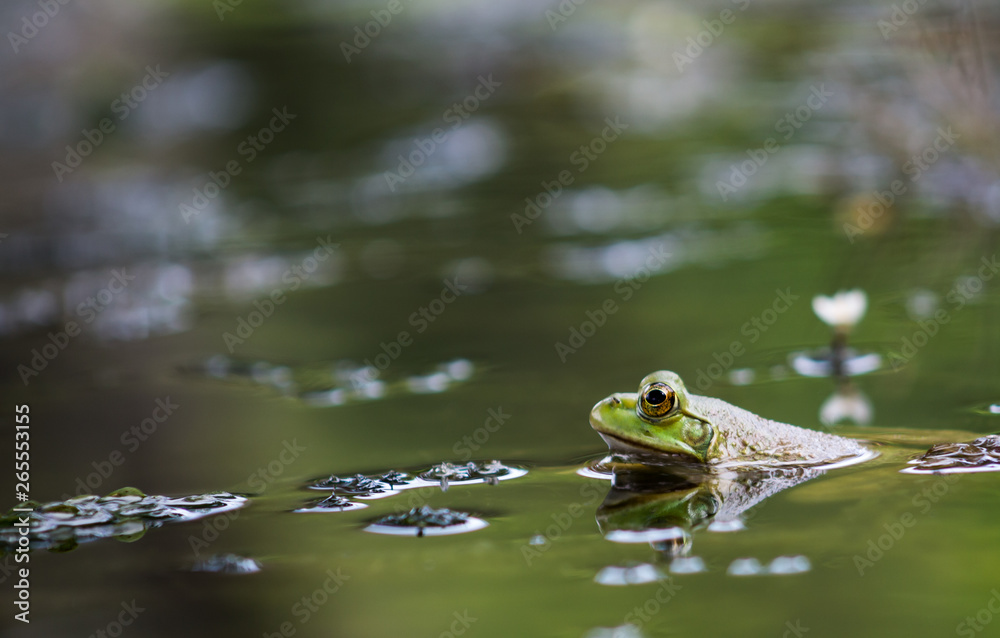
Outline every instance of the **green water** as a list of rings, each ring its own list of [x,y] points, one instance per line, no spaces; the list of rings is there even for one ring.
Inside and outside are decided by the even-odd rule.
[[[31,553],[31,626],[16,622],[7,603],[0,624],[8,635],[80,636],[110,629],[126,605],[141,609],[121,635],[582,636],[631,623],[633,635],[869,636],[990,635],[991,604],[1000,583],[998,473],[915,477],[897,471],[932,442],[970,439],[1000,429],[988,406],[1000,402],[1000,283],[989,266],[997,256],[996,100],[988,93],[994,51],[979,34],[996,28],[996,10],[967,4],[944,12],[925,7],[883,38],[877,22],[892,15],[892,4],[582,4],[560,22],[545,17],[558,4],[407,3],[348,64],[341,45],[389,4],[245,3],[218,17],[212,2],[178,2],[119,12],[70,6],[5,62],[5,202],[0,209],[0,353],[5,412],[27,403],[32,425],[31,498],[51,502],[88,487],[99,494],[130,484],[150,494],[182,495],[224,490],[253,496],[238,515],[163,526],[130,543],[101,539],[66,553]],[[879,460],[832,471],[770,497],[746,515],[741,532],[693,531],[689,553],[704,560],[705,573],[670,574],[671,557],[648,545],[606,541],[596,519],[610,483],[576,473],[607,450],[587,421],[593,403],[663,367],[682,374],[689,386],[775,420],[879,441]],[[803,378],[789,367],[789,354],[826,346],[831,332],[810,309],[813,296],[850,288],[866,291],[869,311],[850,336],[852,347],[882,356],[882,368],[852,381],[869,403],[867,424],[823,425],[819,411],[837,386],[828,378]],[[515,480],[404,493],[353,512],[291,513],[317,495],[304,485],[317,477],[410,468],[494,458],[529,470]],[[488,521],[486,529],[442,538],[402,538],[365,533],[363,526],[404,506],[452,507]],[[383,368],[384,396],[321,407],[301,395],[349,386],[332,371],[367,360]],[[726,573],[733,560],[798,555],[812,566],[806,573],[739,577]],[[470,377],[439,392],[413,393],[405,380],[463,358],[474,366]],[[263,570],[239,576],[191,572],[196,560],[227,551],[257,559]],[[117,128],[68,175],[51,167],[107,116]],[[660,571],[660,581],[616,587],[594,582],[604,567],[647,564]],[[113,101],[145,78],[147,63],[171,74],[121,119]],[[673,57],[725,10],[735,16],[689,64]],[[39,370],[31,360],[69,320],[83,330]],[[76,304],[106,288],[115,268],[137,276],[120,292],[80,312]],[[762,151],[767,159],[731,194],[717,185]],[[385,177],[422,144],[434,152],[403,181]],[[3,9],[8,28],[38,9],[30,2]],[[892,185],[903,184],[888,212],[866,217]],[[4,601],[12,598],[9,557],[0,560]],[[176,405],[160,422],[151,421],[158,401]],[[249,332],[239,326],[256,312],[269,315]],[[907,163],[927,151],[924,169]]]

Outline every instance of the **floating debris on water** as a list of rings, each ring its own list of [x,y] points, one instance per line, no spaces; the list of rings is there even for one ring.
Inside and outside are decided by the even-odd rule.
[[[332,476],[314,481],[308,487],[312,489],[323,490],[332,490],[338,495],[360,498],[380,498],[392,495],[394,488],[408,485],[413,479],[410,475],[400,472],[392,471],[381,475],[368,475],[358,474],[346,477]]]
[[[223,554],[216,554],[204,560],[198,561],[191,567],[191,571],[198,572],[208,572],[226,574],[246,574],[255,573],[261,571],[262,565],[256,560],[251,558],[229,553]]]
[[[977,405],[969,409],[974,413],[991,416],[1000,415],[1000,403],[987,403]]]
[[[264,361],[242,361],[221,354],[210,357],[192,370],[209,378],[237,382],[247,382],[272,389],[282,395],[299,399],[309,405],[319,407],[334,407],[356,402],[370,401],[402,394],[424,394],[444,392],[471,379],[476,368],[468,359],[456,359],[439,364],[424,374],[409,376],[397,381],[387,381],[379,378],[379,370],[373,365],[359,365],[351,361],[344,360],[329,364],[313,364],[294,367],[274,364]]]
[[[416,376],[407,378],[406,383],[409,391],[416,394],[439,393],[447,390],[452,380],[448,375],[442,372],[436,372],[426,376]]]
[[[500,481],[517,478],[527,474],[527,470],[519,467],[507,465],[497,460],[456,464],[444,462],[411,473],[392,470],[379,474],[332,475],[311,481],[306,487],[313,490],[330,490],[332,494],[330,498],[311,502],[295,512],[315,512],[348,511],[365,507],[360,503],[356,503],[350,499],[372,500],[388,497],[408,489],[432,487],[446,491],[450,485],[465,485],[479,483],[496,484]]]
[[[740,558],[732,561],[727,570],[727,574],[735,576],[742,576],[759,575],[765,573],[765,570],[757,558]]]
[[[781,556],[777,557],[770,563],[766,569],[767,573],[771,575],[783,575],[803,573],[807,572],[811,570],[811,564],[808,558],[802,555],[794,556]]]
[[[543,257],[548,274],[556,278],[584,284],[611,282],[621,279],[641,283],[650,277],[668,273],[683,267],[698,265],[716,266],[737,260],[754,259],[766,250],[771,239],[771,233],[752,224],[738,224],[719,230],[689,226],[636,240],[615,240],[599,245],[562,242],[550,245]]]
[[[523,469],[505,465],[496,459],[482,463],[471,462],[455,465],[445,462],[436,465],[426,471],[419,474],[419,478],[425,481],[437,483],[441,486],[442,490],[446,490],[450,484],[470,484],[484,482],[494,484],[501,480],[513,479],[524,475],[528,472]]]
[[[30,507],[33,511],[26,513],[11,511],[0,518],[0,553],[11,551],[27,542],[32,549],[51,549],[57,551],[66,551],[74,548],[80,543],[102,538],[113,537],[125,542],[139,539],[147,530],[169,523],[190,521],[242,507],[249,502],[248,498],[225,492],[218,492],[182,497],[146,495],[136,488],[120,488],[106,496],[85,495],[46,504],[28,503],[19,507]],[[28,523],[29,534],[23,536],[20,531],[24,522]]]
[[[707,568],[703,560],[699,557],[677,557],[672,560],[669,567],[669,571],[674,574],[689,574],[706,572]]]
[[[910,318],[915,321],[930,319],[938,309],[940,304],[940,299],[936,292],[925,289],[921,289],[911,292],[908,296],[905,303],[907,313]]]
[[[595,576],[594,581],[599,584],[613,586],[623,586],[655,582],[663,579],[664,575],[657,567],[647,563],[630,567],[608,566],[601,569]]]
[[[367,504],[356,502],[334,494],[322,499],[319,499],[309,502],[306,506],[293,510],[296,513],[308,513],[338,511],[336,512],[352,511],[367,508]]]
[[[804,573],[811,570],[811,563],[807,557],[801,555],[776,557],[768,566],[763,566],[757,558],[740,558],[733,561],[727,569],[727,574],[735,576],[782,575]]]
[[[583,638],[643,638],[643,634],[637,626],[630,624],[627,624],[614,627],[599,627],[591,629]]]
[[[732,385],[740,386],[752,384],[756,378],[756,374],[754,370],[750,368],[742,368],[729,371],[729,380]]]
[[[1000,471],[1000,435],[992,434],[968,442],[939,444],[932,446],[928,451],[908,462],[912,467],[903,468],[900,472],[911,474],[938,474]]]
[[[392,514],[378,519],[363,529],[370,532],[390,535],[423,536],[449,535],[474,531],[487,527],[488,523],[467,513],[444,508],[435,509],[425,505],[400,514]]]

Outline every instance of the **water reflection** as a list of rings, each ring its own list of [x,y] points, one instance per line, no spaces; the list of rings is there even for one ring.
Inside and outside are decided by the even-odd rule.
[[[684,556],[691,550],[691,534],[698,530],[725,532],[743,529],[743,519],[747,511],[779,492],[822,475],[824,471],[813,468],[800,468],[748,473],[713,474],[696,467],[650,467],[639,465],[620,465],[611,469],[611,488],[597,512],[598,525],[607,539],[618,542],[649,542],[657,549],[673,556]]]

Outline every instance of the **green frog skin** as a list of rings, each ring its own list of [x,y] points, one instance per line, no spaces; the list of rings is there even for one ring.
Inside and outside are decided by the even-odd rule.
[[[769,420],[718,399],[689,393],[679,375],[669,371],[657,371],[640,381],[638,393],[615,393],[596,404],[591,412],[590,423],[607,443],[613,453],[643,457],[682,458],[712,467],[721,468],[815,466],[857,462],[875,455],[858,441]]]

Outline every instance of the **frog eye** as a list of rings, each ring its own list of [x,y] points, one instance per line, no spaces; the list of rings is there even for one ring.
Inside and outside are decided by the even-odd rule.
[[[643,415],[651,418],[658,419],[667,415],[673,411],[677,404],[677,399],[676,394],[672,388],[666,384],[661,382],[654,382],[647,385],[641,390],[640,395],[639,407]]]

